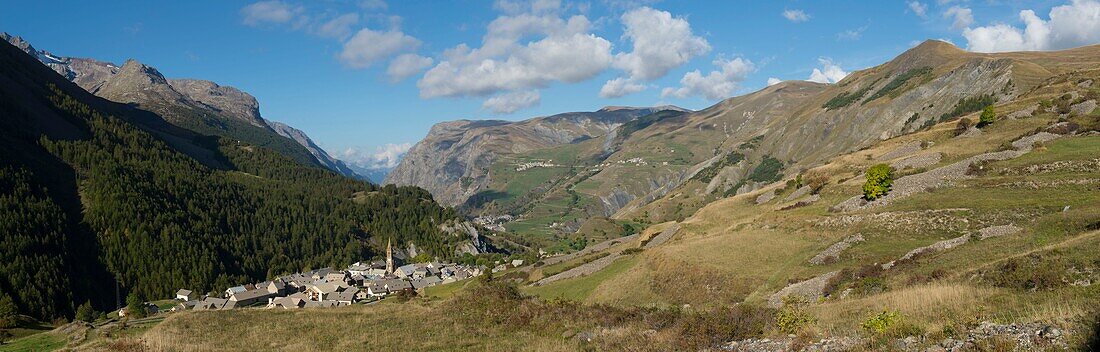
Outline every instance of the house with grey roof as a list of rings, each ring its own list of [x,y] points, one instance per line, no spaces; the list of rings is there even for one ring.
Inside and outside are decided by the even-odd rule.
[[[190,290],[180,288],[176,293],[175,298],[175,299],[180,301],[185,302],[189,301],[195,298],[195,294]]]

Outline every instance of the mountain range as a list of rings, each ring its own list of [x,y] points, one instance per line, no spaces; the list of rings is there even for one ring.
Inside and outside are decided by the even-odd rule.
[[[156,113],[175,125],[203,133],[233,138],[274,149],[306,165],[319,165],[346,176],[360,177],[343,162],[334,158],[316,144],[303,132],[283,123],[265,119],[260,114],[258,101],[251,95],[238,89],[206,80],[165,78],[158,70],[135,60],[127,60],[122,66],[93,59],[66,57],[36,48],[20,37],[0,32],[0,37],[35,58],[61,75],[93,94],[115,102],[131,104]]]
[[[1059,73],[1093,66],[1095,46],[1065,51],[987,54],[968,52],[942,41],[927,40],[884,64],[854,72],[836,84],[785,81],[746,95],[730,98],[700,111],[649,109],[606,109],[593,113],[570,113],[515,122],[461,120],[436,124],[425,139],[416,144],[386,182],[424,187],[444,204],[458,206],[472,216],[498,217],[506,215],[516,219],[503,225],[519,237],[535,238],[537,246],[559,249],[579,236],[596,240],[620,235],[619,226],[640,228],[650,224],[683,219],[706,204],[722,198],[750,192],[775,181],[800,173],[838,155],[853,152],[884,140],[926,129],[937,123],[976,111],[990,104],[1011,101]]]

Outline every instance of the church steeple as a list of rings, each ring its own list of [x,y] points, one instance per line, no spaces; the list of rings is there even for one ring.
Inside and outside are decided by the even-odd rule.
[[[392,254],[392,239],[387,241],[386,260],[386,273],[389,274],[394,272],[394,266]]]

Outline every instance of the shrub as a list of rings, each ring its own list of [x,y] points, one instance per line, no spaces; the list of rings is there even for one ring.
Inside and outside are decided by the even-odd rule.
[[[639,253],[643,251],[643,249],[639,247],[632,247],[634,248],[629,248],[624,250],[619,254],[623,255],[629,255]]]
[[[986,126],[995,122],[996,120],[996,114],[992,106],[984,107],[980,116],[978,127]]]
[[[18,311],[11,297],[0,291],[0,329],[15,327],[18,322]]]
[[[963,118],[958,120],[956,127],[954,131],[954,136],[958,136],[966,132],[972,125],[972,121],[967,118]]]
[[[822,171],[809,171],[803,178],[803,182],[811,189],[811,193],[816,194],[829,182],[829,178],[828,174]]]
[[[127,317],[138,319],[146,317],[147,314],[144,303],[137,295],[132,293],[126,298],[127,306]]]
[[[805,308],[806,302],[800,298],[794,297],[785,297],[783,307],[778,310],[775,315],[775,323],[778,329],[783,333],[792,334],[799,332],[804,327],[815,322],[814,318]]]
[[[902,320],[900,313],[896,311],[885,311],[871,316],[861,323],[861,327],[867,332],[879,336],[883,335],[892,327]]]
[[[99,314],[94,310],[89,301],[80,305],[77,309],[75,315],[75,320],[90,323],[94,321]]]
[[[888,164],[878,164],[868,168],[866,175],[867,180],[863,187],[864,197],[868,200],[875,200],[887,194],[892,186],[893,176],[893,170]]]

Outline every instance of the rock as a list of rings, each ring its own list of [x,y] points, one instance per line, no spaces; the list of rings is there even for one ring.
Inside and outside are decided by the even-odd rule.
[[[808,261],[810,263],[816,265],[821,265],[831,260],[836,260],[841,252],[849,248],[856,243],[864,241],[862,234],[855,234],[857,235],[850,236],[832,245],[816,255]]]
[[[783,306],[783,299],[789,297],[797,297],[812,302],[823,296],[823,291],[825,286],[828,281],[837,275],[840,271],[832,271],[807,280],[789,285],[769,297],[768,302],[769,306],[776,308]]]
[[[928,246],[916,248],[912,250],[899,259],[899,261],[909,260],[918,255],[926,253],[931,253],[944,251],[966,243],[970,240],[970,235],[968,234],[956,238],[940,241]]]
[[[757,197],[755,200],[755,204],[759,205],[770,201],[775,198],[775,191],[774,189],[770,189]]]
[[[992,226],[980,229],[979,231],[980,237],[983,240],[989,238],[996,237],[1013,234],[1018,232],[1022,229],[1014,225],[1009,224],[1009,225]]]
[[[1070,106],[1070,110],[1072,115],[1081,116],[1089,115],[1096,109],[1098,105],[1095,100],[1090,100],[1075,104]]]
[[[909,141],[890,151],[880,156],[876,159],[880,161],[886,161],[914,154],[922,150],[921,141]]]
[[[891,167],[898,170],[910,168],[920,168],[929,167],[938,164],[942,158],[942,153],[925,153],[899,160],[891,163]]]
[[[804,186],[799,188],[793,192],[784,199],[785,202],[788,202],[806,195],[810,193],[811,190],[809,186]]]

